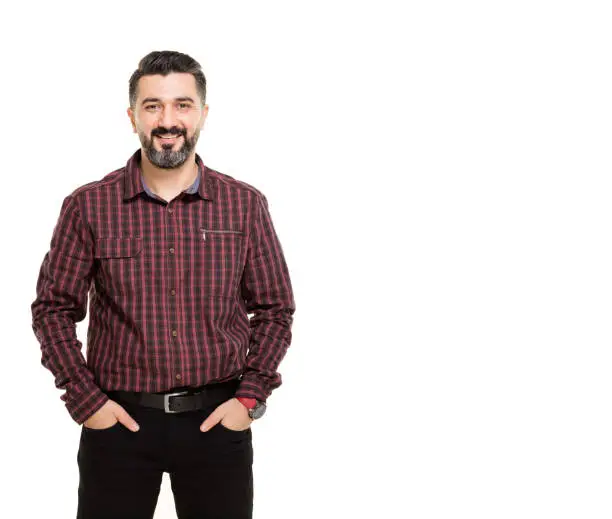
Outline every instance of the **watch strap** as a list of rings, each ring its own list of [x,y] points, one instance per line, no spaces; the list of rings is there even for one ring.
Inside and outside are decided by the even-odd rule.
[[[257,402],[258,401],[254,398],[241,397],[237,397],[238,400],[248,409],[252,409],[256,406]]]

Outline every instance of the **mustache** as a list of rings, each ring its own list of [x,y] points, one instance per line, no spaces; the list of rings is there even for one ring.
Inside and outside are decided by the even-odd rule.
[[[179,136],[183,135],[184,136],[186,135],[186,131],[175,127],[168,129],[161,127],[153,130],[152,129],[151,135],[152,137],[157,136],[166,135],[170,134]]]

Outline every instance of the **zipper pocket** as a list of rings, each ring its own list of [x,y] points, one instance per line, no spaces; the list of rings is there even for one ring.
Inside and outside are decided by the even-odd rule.
[[[206,239],[206,234],[209,233],[217,233],[226,234],[224,233],[237,234],[242,235],[243,233],[244,232],[235,230],[227,229],[206,229],[202,227],[199,230],[202,235],[203,240],[205,241]]]

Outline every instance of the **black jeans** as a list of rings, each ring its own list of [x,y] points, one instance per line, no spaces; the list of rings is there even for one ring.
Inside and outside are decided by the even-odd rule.
[[[253,464],[252,430],[234,431],[218,424],[206,432],[200,432],[199,425],[222,401],[201,410],[170,414],[162,410],[118,401],[141,427],[138,432],[132,432],[120,423],[106,429],[98,430],[82,427],[77,459],[79,470],[78,506],[77,519],[149,519],[153,517],[161,485],[163,472],[169,473],[178,519],[252,519],[253,501]]]

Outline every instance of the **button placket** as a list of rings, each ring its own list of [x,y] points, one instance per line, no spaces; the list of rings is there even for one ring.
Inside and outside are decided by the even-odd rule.
[[[170,216],[166,219],[167,229],[167,235],[170,243],[174,243],[174,245],[168,248],[169,266],[169,285],[176,288],[179,278],[178,273],[180,270],[180,258],[177,258],[177,228],[175,210],[176,199],[169,204],[166,215]],[[181,379],[180,371],[182,370],[180,360],[180,343],[178,340],[178,332],[177,328],[178,322],[178,318],[177,297],[170,297],[168,302],[169,308],[169,326],[172,339],[174,359],[169,361],[174,365],[176,381]],[[169,292],[171,296],[175,296],[177,291],[173,287]]]

